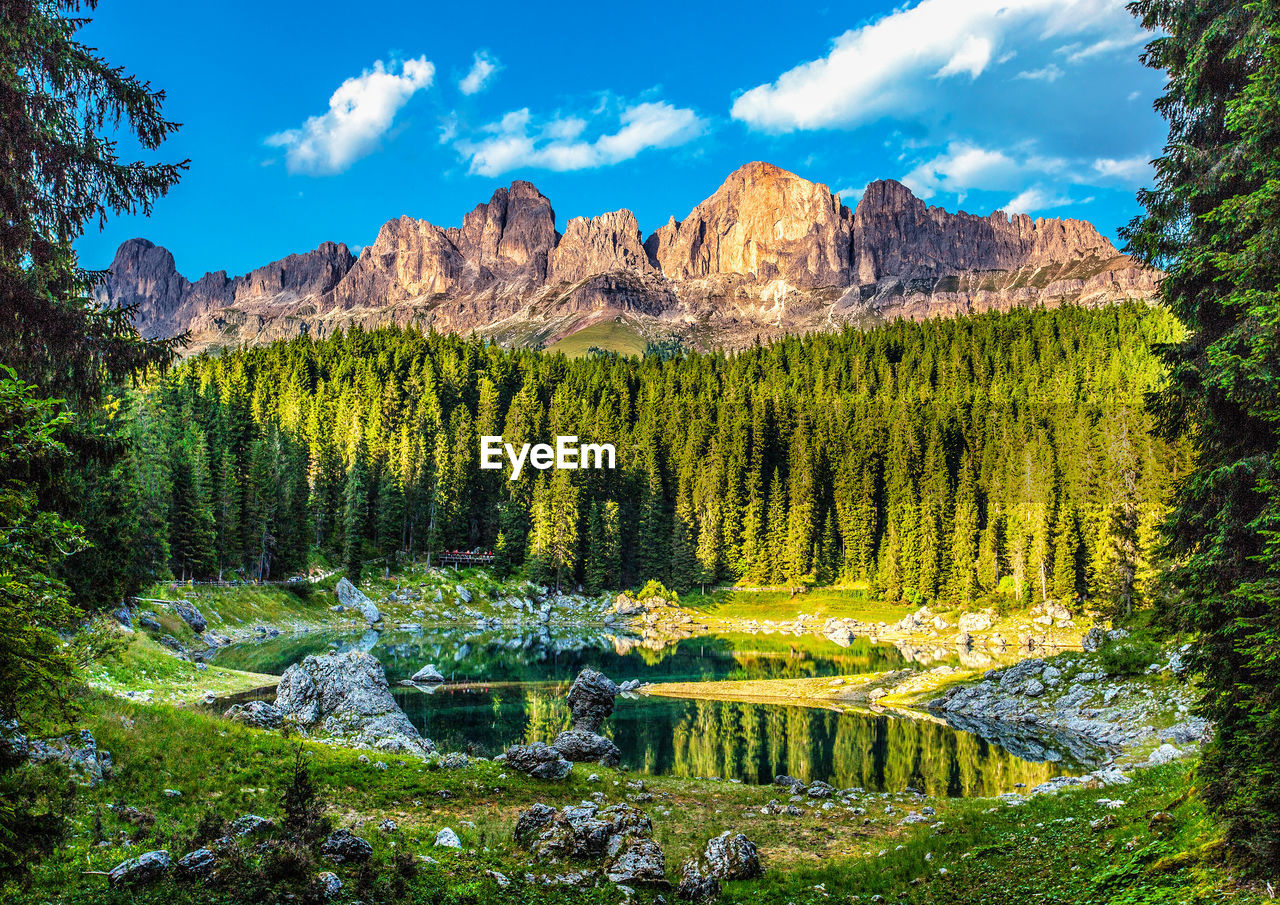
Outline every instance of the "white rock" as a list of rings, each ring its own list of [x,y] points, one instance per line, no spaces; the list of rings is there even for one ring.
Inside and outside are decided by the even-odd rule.
[[[1182,750],[1168,743],[1164,743],[1152,752],[1148,758],[1147,765],[1152,766],[1164,764],[1179,759],[1183,756]]]

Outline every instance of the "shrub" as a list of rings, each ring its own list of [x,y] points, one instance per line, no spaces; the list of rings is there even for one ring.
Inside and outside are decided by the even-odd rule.
[[[649,580],[635,596],[637,600],[644,600],[654,598],[662,599],[674,604],[678,602],[679,598],[676,592],[668,590],[660,581],[654,580]]]
[[[1114,676],[1134,676],[1143,674],[1149,666],[1160,658],[1162,650],[1159,644],[1148,639],[1129,637],[1128,638],[1108,640],[1098,650],[1099,662],[1108,674]]]

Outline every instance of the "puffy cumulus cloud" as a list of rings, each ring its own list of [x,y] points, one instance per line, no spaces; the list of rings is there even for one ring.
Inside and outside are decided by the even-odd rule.
[[[527,108],[511,112],[484,128],[480,137],[457,140],[455,147],[468,162],[471,173],[487,176],[496,176],[518,167],[524,167],[563,171],[587,169],[615,164],[632,158],[648,149],[677,147],[705,132],[706,122],[691,109],[675,107],[665,101],[639,103],[623,108],[617,117],[617,129],[589,138],[592,122],[577,116],[559,116],[537,123]]]
[[[827,56],[797,65],[771,82],[757,86],[736,97],[730,115],[753,128],[777,133],[820,128],[850,128],[887,116],[902,116],[939,102],[938,82],[956,79],[975,81],[994,65],[1010,60],[1023,47],[1034,49],[1051,39],[1056,45],[1075,37],[1092,43],[1067,45],[1068,63],[1107,50],[1106,41],[1118,41],[1130,47],[1134,25],[1120,0],[923,0],[919,4],[898,10],[836,37]]]
[[[1029,174],[1061,173],[1065,166],[1063,161],[1031,153],[1023,149],[994,149],[957,141],[949,144],[944,152],[916,164],[901,180],[919,197],[928,199],[941,192],[953,194],[961,198],[970,190],[1012,190],[1024,183]]]
[[[1065,206],[1079,202],[1063,194],[1058,193],[1037,185],[1026,189],[1020,192],[1000,207],[1007,213],[1013,213],[1033,215],[1043,210]],[[1092,199],[1082,199],[1080,203],[1084,203]]]
[[[465,95],[473,95],[483,90],[500,68],[499,61],[483,50],[474,54],[473,65],[466,75],[458,82],[459,90]]]
[[[291,173],[330,174],[341,172],[376,148],[380,139],[391,127],[397,114],[414,94],[429,87],[434,80],[435,66],[422,57],[388,65],[379,60],[360,75],[346,80],[330,96],[328,111],[321,115],[309,117],[300,128],[287,130],[271,136],[265,141],[268,145],[285,149],[286,164]]]
[[[950,194],[962,201],[970,191],[1013,192],[1013,197],[999,208],[1010,213],[1034,214],[1045,209],[1092,202],[1092,195],[1082,197],[1090,186],[1102,187],[1122,185],[1128,188],[1141,184],[1151,173],[1146,155],[1118,159],[1066,157],[1047,155],[1038,151],[1036,142],[1028,140],[1012,148],[995,148],[959,141],[952,142],[943,150],[915,163],[901,180],[920,197],[930,199],[939,194]]]

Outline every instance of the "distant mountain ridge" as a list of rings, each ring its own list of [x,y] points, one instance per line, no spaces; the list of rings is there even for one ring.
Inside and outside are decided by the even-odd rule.
[[[743,165],[681,222],[673,218],[645,239],[629,209],[571,219],[559,233],[551,203],[530,182],[516,181],[465,215],[461,226],[445,228],[406,216],[386,221],[374,242],[355,257],[344,244],[328,242],[234,278],[217,271],[192,282],[177,272],[171,253],[142,238],[121,244],[98,295],[101,302],[137,305],[137,326],[149,337],[191,332],[191,348],[270,341],[307,332],[322,336],[349,325],[415,324],[447,332],[478,332],[508,344],[545,345],[595,325],[620,321],[648,340],[675,336],[694,348],[738,348],[760,338],[883,321],[1067,303],[1095,305],[1154,296],[1160,275],[1123,255],[1086,220],[955,214],[927,205],[898,181],[872,181],[852,211],[828,188],[764,162]]]

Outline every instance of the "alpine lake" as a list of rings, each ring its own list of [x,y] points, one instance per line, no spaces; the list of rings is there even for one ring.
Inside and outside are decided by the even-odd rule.
[[[564,626],[483,630],[451,623],[412,631],[318,632],[231,644],[210,659],[222,666],[276,675],[311,654],[360,649],[381,661],[396,700],[418,729],[442,750],[492,758],[514,743],[549,742],[571,723],[565,694],[583,667],[598,669],[619,683],[635,678],[647,683],[855,676],[917,666],[955,665],[959,659],[912,663],[912,650],[858,636],[845,648],[821,637],[772,634],[699,636],[652,649],[611,629]],[[623,766],[650,774],[769,784],[777,774],[880,792],[913,788],[933,796],[993,796],[1065,774],[1079,774],[1095,768],[1104,753],[1073,739],[1011,731],[1007,726],[953,725],[929,715],[846,706],[671,698],[638,692],[622,694],[603,730],[621,749]],[[435,665],[446,681],[433,687],[400,684],[427,663]],[[219,701],[216,708],[255,697],[274,700],[274,688]]]

